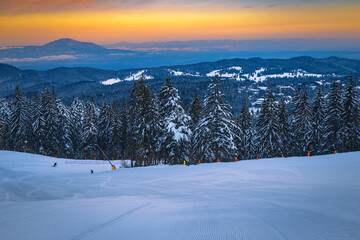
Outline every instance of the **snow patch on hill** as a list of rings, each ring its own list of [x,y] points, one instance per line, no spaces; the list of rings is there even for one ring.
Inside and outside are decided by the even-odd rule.
[[[105,81],[102,81],[101,84],[106,85],[111,85],[124,81],[118,78],[112,78]]]
[[[207,77],[213,77],[217,75],[220,77],[225,78],[236,79],[237,81],[246,80],[240,76],[243,71],[242,67],[238,66],[232,66],[232,67],[220,69],[214,70],[206,74]]]
[[[132,73],[130,76],[125,78],[124,81],[131,81],[138,80],[142,77],[140,76],[143,76],[145,80],[153,79],[153,77],[148,75],[143,74],[147,71],[146,70],[142,70],[135,73]]]
[[[130,76],[127,77],[123,79],[116,78],[112,78],[105,81],[102,81],[101,84],[106,85],[111,85],[125,81],[134,81],[138,80],[143,76],[145,80],[149,80],[154,78],[153,77],[145,74],[146,70],[142,70],[134,73],[131,73]]]
[[[296,70],[292,72],[286,72],[279,74],[262,75],[262,73],[266,70],[265,68],[261,68],[261,69],[255,71],[254,73],[250,74],[244,74],[242,75],[252,81],[258,82],[262,82],[270,78],[292,78],[311,77],[320,78],[324,76],[322,74],[318,74],[308,73],[305,71],[301,69]]]
[[[178,70],[174,70],[168,69],[169,72],[174,76],[190,76],[197,77],[201,77],[200,73],[196,72],[195,74],[191,73],[186,73]]]

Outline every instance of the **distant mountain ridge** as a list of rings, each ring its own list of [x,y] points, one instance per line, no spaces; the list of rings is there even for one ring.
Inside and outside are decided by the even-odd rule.
[[[185,41],[155,42],[133,43],[121,42],[117,44],[104,45],[102,46],[89,42],[83,42],[68,38],[64,38],[39,46],[26,46],[6,47],[0,48],[0,63],[7,63],[22,69],[48,70],[58,67],[89,67],[113,70],[139,68],[152,68],[166,65],[170,66],[177,65],[192,64],[207,61],[217,61],[221,59],[246,58],[258,57],[267,58],[289,58],[303,55],[319,58],[325,58],[331,56],[336,56],[354,59],[360,59],[360,47],[357,41],[349,40],[341,40],[331,39],[327,40],[317,39],[292,39],[256,40],[207,40]]]
[[[312,92],[319,86],[325,90],[331,87],[331,81],[336,80],[346,82],[352,74],[357,85],[360,73],[360,60],[356,60],[333,57],[322,59],[318,59],[310,57],[298,57],[289,59],[264,59],[260,58],[242,59],[228,59],[215,62],[207,62],[185,65],[167,66],[152,68],[142,68],[122,70],[107,70],[83,67],[84,68],[70,68],[62,67],[45,71],[27,70],[22,70],[7,64],[0,64],[0,96],[8,97],[13,95],[15,85],[18,84],[24,93],[30,96],[36,91],[40,91],[44,86],[55,87],[59,96],[66,101],[71,102],[76,96],[87,100],[93,95],[97,101],[111,101],[128,97],[133,84],[140,76],[144,76],[148,85],[155,91],[159,90],[160,86],[164,84],[166,77],[171,77],[173,84],[177,87],[185,105],[189,103],[196,91],[203,98],[210,79],[216,75],[220,76],[221,84],[227,99],[234,108],[234,111],[239,111],[242,101],[246,100],[250,103],[259,104],[267,91],[272,90],[279,97],[283,96],[290,100],[292,93],[287,90],[296,88],[299,83],[313,96]]]
[[[20,59],[27,58],[37,58],[49,56],[69,55],[74,56],[82,54],[88,55],[89,54],[101,55],[106,54],[127,53],[131,53],[132,51],[113,49],[108,49],[90,42],[82,42],[78,41],[68,38],[64,38],[39,46],[27,46],[16,48],[0,49],[0,58],[16,58]]]

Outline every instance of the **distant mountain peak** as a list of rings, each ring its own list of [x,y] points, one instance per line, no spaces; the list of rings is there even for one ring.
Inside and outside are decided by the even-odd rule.
[[[47,47],[77,47],[81,46],[94,47],[102,48],[102,47],[91,42],[83,42],[79,41],[69,38],[62,38],[48,43],[42,46]]]

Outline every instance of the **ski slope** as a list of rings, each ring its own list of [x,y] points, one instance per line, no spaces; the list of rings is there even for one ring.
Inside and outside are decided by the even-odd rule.
[[[228,163],[201,164],[196,166],[160,166],[141,168],[120,168],[112,171],[109,164],[66,164],[66,159],[58,159],[30,154],[0,151],[0,240],[21,239],[51,240],[60,239],[162,239],[166,240],[187,239],[258,239],[275,240],[282,239],[301,240],[360,239],[360,152],[321,156],[266,159]],[[56,160],[58,167],[51,167]],[[95,174],[90,174],[90,169],[94,170]]]

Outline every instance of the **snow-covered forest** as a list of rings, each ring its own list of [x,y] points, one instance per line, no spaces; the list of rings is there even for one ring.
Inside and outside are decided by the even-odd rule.
[[[158,94],[150,91],[143,78],[134,83],[129,99],[111,103],[105,102],[100,106],[96,105],[93,98],[86,103],[76,98],[69,107],[56,96],[56,91],[45,88],[31,99],[25,98],[19,87],[16,87],[13,99],[0,98],[0,148],[28,152],[60,157],[94,159],[132,159],[136,166],[151,165],[162,163],[180,164],[185,160],[189,163],[225,161],[260,158],[284,156],[297,156],[321,154],[360,150],[360,102],[351,77],[347,86],[334,82],[330,93],[323,93],[319,87],[314,103],[310,101],[307,92],[298,87],[290,103],[282,99],[276,99],[271,91],[263,103],[259,116],[252,115],[245,101],[240,116],[233,116],[230,107],[224,99],[217,75],[208,87],[205,99],[201,100],[195,95],[189,112],[184,112],[177,89],[173,86],[168,78]]]

